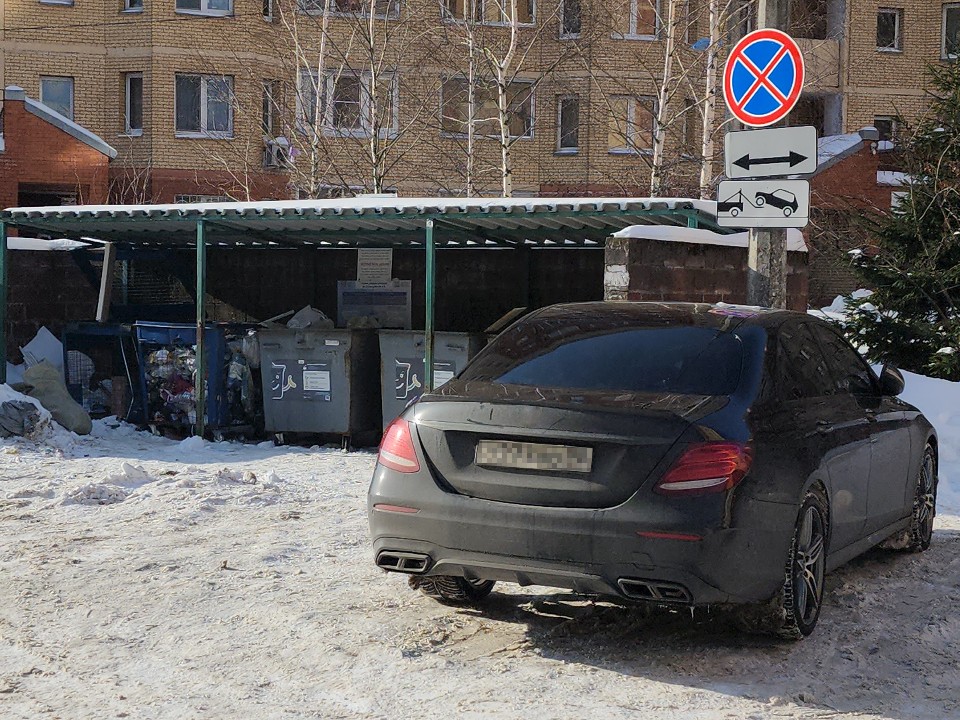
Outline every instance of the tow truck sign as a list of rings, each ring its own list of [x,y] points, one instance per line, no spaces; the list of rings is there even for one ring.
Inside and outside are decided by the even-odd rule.
[[[721,182],[718,189],[717,216],[719,226],[726,227],[753,228],[802,228],[808,224],[809,214],[810,186],[807,180],[768,179],[764,180],[734,180]]]

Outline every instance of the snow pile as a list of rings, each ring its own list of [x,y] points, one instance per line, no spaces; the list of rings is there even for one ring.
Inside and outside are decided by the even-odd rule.
[[[67,493],[66,503],[74,503],[86,505],[106,505],[118,503],[127,499],[135,489],[155,481],[154,477],[144,470],[143,466],[135,466],[127,462],[122,462],[118,472],[105,475],[102,481],[87,483]]]

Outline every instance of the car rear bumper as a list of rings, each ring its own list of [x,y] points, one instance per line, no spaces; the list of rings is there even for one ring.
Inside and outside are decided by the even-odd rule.
[[[379,467],[367,502],[375,561],[385,569],[409,574],[450,575],[565,588],[584,593],[693,605],[763,601],[775,595],[782,583],[788,545],[797,516],[794,506],[752,501],[732,513],[737,527],[707,527],[691,521],[691,514],[662,506],[652,509],[635,499],[615,508],[599,510],[534,507],[481,500],[443,491],[431,482],[421,493],[410,487],[421,483],[421,479],[408,476],[399,480],[405,485],[402,500],[388,490],[397,479]],[[376,505],[400,505],[417,512],[376,509]]]

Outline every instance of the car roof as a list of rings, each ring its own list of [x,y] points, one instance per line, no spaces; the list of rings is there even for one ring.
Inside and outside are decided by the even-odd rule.
[[[596,301],[598,302],[566,303],[549,306],[534,312],[527,317],[535,316],[539,319],[561,319],[572,316],[601,318],[607,316],[658,326],[681,325],[693,325],[711,327],[724,330],[731,330],[743,324],[775,327],[790,318],[809,317],[805,313],[746,305],[720,303]]]

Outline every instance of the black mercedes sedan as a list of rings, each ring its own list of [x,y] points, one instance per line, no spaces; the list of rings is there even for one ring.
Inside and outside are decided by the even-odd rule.
[[[937,435],[921,412],[901,400],[903,375],[887,365],[878,376],[832,325],[805,314],[720,304],[598,303],[555,305],[532,313],[505,330],[455,378],[410,407],[386,431],[367,500],[376,565],[411,576],[410,584],[441,602],[478,603],[498,581],[549,586],[632,601],[678,606],[740,605],[753,626],[788,638],[801,638],[814,630],[822,604],[825,573],[878,544],[913,551],[924,551],[931,543],[937,487]]]

